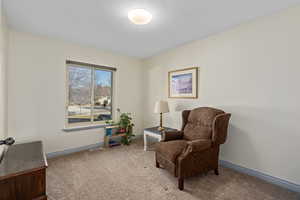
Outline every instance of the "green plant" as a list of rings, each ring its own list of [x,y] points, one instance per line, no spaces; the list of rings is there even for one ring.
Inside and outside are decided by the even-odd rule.
[[[121,129],[125,130],[126,137],[122,137],[121,143],[127,145],[129,145],[131,143],[132,137],[136,136],[131,132],[133,132],[133,128],[134,124],[132,122],[131,113],[123,113],[120,115],[120,119],[118,124],[120,128]]]

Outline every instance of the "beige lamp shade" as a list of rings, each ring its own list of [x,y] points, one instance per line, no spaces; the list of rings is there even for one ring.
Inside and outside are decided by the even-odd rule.
[[[154,113],[165,113],[169,112],[169,108],[168,103],[167,101],[157,101],[155,104]]]

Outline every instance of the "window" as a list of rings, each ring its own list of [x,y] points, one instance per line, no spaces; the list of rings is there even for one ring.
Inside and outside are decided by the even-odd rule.
[[[85,126],[92,125],[103,124],[104,121],[112,119],[112,105],[113,83],[113,72],[117,69],[108,67],[100,66],[72,61],[67,61],[67,98],[66,123],[67,127]]]

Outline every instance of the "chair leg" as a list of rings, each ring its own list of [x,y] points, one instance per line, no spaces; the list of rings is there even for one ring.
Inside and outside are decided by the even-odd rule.
[[[184,188],[184,179],[183,178],[179,178],[178,181],[178,188],[179,190],[183,190]]]
[[[218,168],[214,170],[215,175],[219,175],[219,173]]]
[[[160,168],[160,166],[158,162],[156,160],[156,168]]]

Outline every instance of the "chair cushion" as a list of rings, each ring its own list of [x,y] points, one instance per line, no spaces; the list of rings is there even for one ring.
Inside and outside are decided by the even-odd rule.
[[[195,109],[190,112],[187,123],[184,128],[184,136],[183,138],[187,140],[206,139],[211,139],[212,137],[212,128],[213,122],[216,116],[225,112],[223,111],[218,109],[206,107],[201,107]]]
[[[165,158],[174,163],[179,155],[180,155],[187,145],[187,141],[183,140],[171,140],[173,141],[164,142],[160,142],[155,145],[156,151],[158,153]]]

